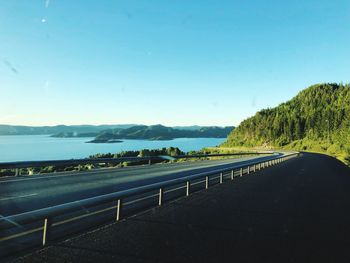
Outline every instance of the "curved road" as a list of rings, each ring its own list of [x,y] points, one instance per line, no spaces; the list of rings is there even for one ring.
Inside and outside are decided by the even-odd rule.
[[[247,161],[256,158],[265,158],[267,157],[251,157],[232,159],[226,159],[210,161],[202,161],[166,164],[160,164],[130,167],[118,169],[104,169],[85,172],[65,173],[17,177],[0,179],[0,216],[7,216],[69,202],[113,192],[115,192],[139,186],[176,178],[196,173],[207,171],[214,170],[220,167],[228,167],[234,163]]]
[[[161,207],[120,222],[57,244],[19,259],[15,262],[171,262],[314,262],[350,262],[350,169],[334,158],[318,154],[303,153],[300,157],[294,158],[278,165],[244,176],[190,196],[165,205]]]

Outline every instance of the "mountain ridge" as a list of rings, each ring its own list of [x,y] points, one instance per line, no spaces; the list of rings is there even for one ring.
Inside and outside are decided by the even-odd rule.
[[[188,126],[182,126],[168,127],[160,124],[147,126],[148,125],[127,124],[105,125],[75,125],[37,126],[9,125],[0,125],[0,135],[49,135],[56,138],[68,138],[97,137],[92,142],[107,143],[116,142],[120,139],[135,139],[158,140],[170,140],[176,138],[185,137],[196,138],[200,137],[225,138],[234,127],[232,126],[227,127],[211,126],[200,126],[196,125]]]
[[[201,127],[200,129],[196,130],[191,129],[187,130],[182,129],[178,129],[161,125],[152,125],[148,126],[144,125],[137,125],[139,126],[134,126],[127,129],[112,129],[100,132],[91,142],[100,143],[107,143],[113,140],[128,139],[160,140],[171,140],[177,138],[226,138],[230,131],[235,128],[233,126],[223,127],[212,126],[210,127]]]
[[[105,125],[66,125],[44,126],[36,126],[14,125],[10,125],[0,124],[0,135],[51,135],[61,133],[70,133],[74,134],[83,133],[97,133],[104,130],[111,128],[127,128],[136,125],[134,124],[127,124]]]

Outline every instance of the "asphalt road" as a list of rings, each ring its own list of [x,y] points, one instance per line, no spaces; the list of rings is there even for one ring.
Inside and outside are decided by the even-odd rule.
[[[17,262],[180,262],[350,262],[350,169],[335,159],[327,156],[307,153],[277,165],[210,188],[128,219],[50,246],[14,261]]]
[[[127,189],[143,185],[176,178],[200,172],[208,171],[222,167],[228,167],[233,163],[245,161],[257,158],[267,158],[265,157],[247,157],[238,159],[227,159],[211,161],[202,161],[181,163],[149,165],[124,168],[120,169],[104,169],[86,172],[65,173],[59,174],[28,176],[24,176],[12,178],[4,178],[0,180],[0,216],[5,216],[12,215],[73,201]]]

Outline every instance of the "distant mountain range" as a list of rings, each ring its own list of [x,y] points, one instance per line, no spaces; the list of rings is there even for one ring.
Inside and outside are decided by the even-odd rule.
[[[56,136],[59,137],[93,137],[103,130],[112,129],[122,129],[129,128],[136,125],[134,124],[108,125],[73,125],[69,126],[65,125],[49,126],[24,126],[2,125],[0,123],[0,135],[56,135],[60,134],[63,136]]]
[[[228,127],[206,126],[184,126],[168,127],[161,125],[150,125],[152,126],[129,124],[122,124],[118,125],[100,125],[96,126],[92,125],[75,125],[69,126],[65,125],[49,126],[41,126],[37,127],[25,126],[0,125],[0,135],[50,135],[53,137],[62,138],[85,137],[95,137],[95,139],[89,142],[96,143],[105,143],[120,142],[119,139],[134,139],[157,140],[169,140],[177,138],[226,138],[229,133],[233,130],[233,126]]]

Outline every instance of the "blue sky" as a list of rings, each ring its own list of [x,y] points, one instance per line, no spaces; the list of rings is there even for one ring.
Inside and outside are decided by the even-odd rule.
[[[302,89],[315,83],[326,82],[350,82],[350,1],[322,0],[288,1],[182,0],[72,1],[68,0],[18,1],[0,1],[0,123],[32,125],[130,123],[177,125],[236,125],[262,108],[272,107],[295,96]]]

